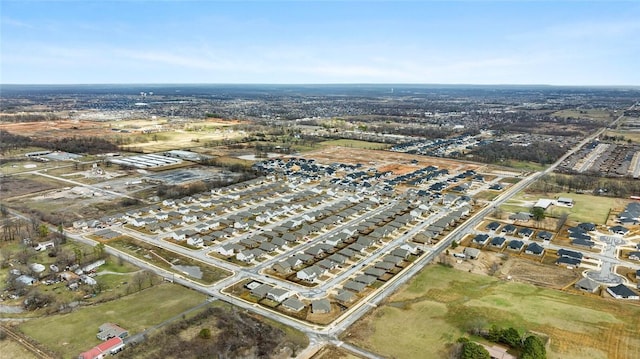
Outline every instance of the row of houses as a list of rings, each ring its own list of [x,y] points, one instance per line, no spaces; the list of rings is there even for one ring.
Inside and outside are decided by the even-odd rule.
[[[458,223],[470,214],[471,207],[465,204],[443,216],[427,226],[425,229],[415,235],[412,239],[412,241],[420,244],[431,243],[446,230],[453,228]]]

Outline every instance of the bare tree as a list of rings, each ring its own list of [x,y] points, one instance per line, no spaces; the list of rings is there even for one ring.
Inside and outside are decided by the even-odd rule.
[[[139,271],[133,276],[132,280],[132,284],[136,287],[139,292],[143,289],[145,280],[146,281],[147,276],[146,271]]]

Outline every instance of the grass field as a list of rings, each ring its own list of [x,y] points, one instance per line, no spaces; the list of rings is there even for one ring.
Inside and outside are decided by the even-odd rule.
[[[346,332],[343,339],[385,356],[397,358],[431,358],[446,357],[447,347],[473,325],[489,326],[493,324],[504,327],[511,326],[521,331],[530,330],[549,336],[548,358],[576,359],[591,358],[640,359],[640,305],[536,287],[528,284],[501,281],[495,278],[461,271],[437,265],[433,265],[426,268],[381,306]]]
[[[630,140],[635,143],[639,143],[640,141],[640,132],[630,131],[611,130],[607,130],[605,133],[606,136],[622,136],[627,140],[631,139]]]
[[[34,358],[38,358],[17,342],[11,339],[7,338],[0,341],[0,355],[4,358],[36,359]]]
[[[513,212],[517,212],[521,211],[528,212],[534,203],[541,198],[549,198],[566,197],[574,199],[574,205],[572,208],[557,206],[550,206],[545,213],[547,216],[556,217],[565,212],[570,212],[569,219],[579,222],[592,222],[598,224],[605,224],[610,209],[622,209],[628,201],[616,198],[597,196],[587,194],[565,193],[532,193],[520,192],[515,196],[500,207],[504,211]]]
[[[594,109],[581,110],[573,109],[568,109],[564,110],[561,110],[554,113],[551,115],[554,116],[564,118],[587,118],[600,121],[612,119],[612,114],[606,110]]]
[[[389,144],[373,142],[364,141],[347,139],[339,139],[335,140],[324,141],[319,143],[320,146],[338,146],[354,148],[367,149],[373,149],[378,150],[387,149],[392,146]]]
[[[543,170],[547,167],[538,163],[526,161],[522,161],[510,160],[502,164],[504,165],[504,166],[517,169],[520,170],[532,172],[535,172]]]
[[[203,302],[206,296],[178,285],[168,284],[162,284],[122,298],[118,300],[82,308],[69,314],[51,316],[30,320],[19,326],[20,330],[65,358],[75,357],[80,353],[100,343],[96,336],[98,327],[105,322],[115,322],[129,331],[130,335],[140,332],[146,328],[158,324],[191,308]]]
[[[136,257],[143,261],[151,263],[156,266],[181,274],[183,273],[174,268],[171,264],[176,265],[195,266],[199,267],[202,272],[202,278],[190,278],[193,280],[205,284],[212,284],[230,275],[229,271],[204,263],[192,258],[183,256],[179,254],[166,249],[149,244],[127,237],[123,237],[108,242],[107,245],[127,253]]]

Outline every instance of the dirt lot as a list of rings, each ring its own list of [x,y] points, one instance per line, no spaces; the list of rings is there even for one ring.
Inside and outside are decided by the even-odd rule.
[[[577,280],[579,276],[577,272],[558,266],[545,264],[515,255],[511,255],[507,253],[499,253],[487,250],[483,250],[481,255],[477,260],[452,258],[450,263],[457,269],[476,274],[491,275],[491,272],[495,272],[494,276],[503,279],[517,282],[528,283],[548,288],[562,289]]]
[[[579,278],[579,274],[573,270],[568,269],[560,266],[552,266],[539,263],[520,258],[510,258],[499,271],[499,277],[503,279],[511,278],[512,281],[523,282],[549,288],[561,289],[574,282]]]
[[[353,164],[360,163],[365,165],[376,165],[377,169],[382,171],[389,166],[398,166],[398,170],[402,170],[406,171],[411,168],[417,169],[431,165],[441,168],[461,170],[471,169],[476,170],[483,166],[478,164],[468,163],[447,159],[431,157],[419,156],[408,154],[385,151],[350,148],[335,146],[312,151],[305,153],[305,157],[315,159],[322,163],[328,164],[336,162],[349,163]],[[412,161],[417,161],[417,163],[412,163]]]
[[[62,183],[58,183],[52,180],[37,177],[27,178],[23,176],[19,177],[9,177],[3,178],[0,182],[0,198],[6,200],[13,197],[36,193],[50,190],[66,186]]]
[[[4,123],[0,124],[0,130],[4,130],[16,134],[32,137],[63,137],[76,136],[80,137],[89,136],[101,136],[113,134],[108,123],[82,120],[60,120],[58,121],[28,122],[16,123]]]

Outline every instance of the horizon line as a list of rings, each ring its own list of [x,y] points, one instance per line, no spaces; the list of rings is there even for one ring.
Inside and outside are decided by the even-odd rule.
[[[191,86],[214,85],[218,86],[222,85],[227,86],[324,86],[451,86],[459,87],[463,86],[490,87],[497,87],[501,86],[512,87],[575,87],[602,88],[636,88],[640,89],[640,85],[618,84],[597,85],[591,84],[541,84],[529,83],[525,84],[513,83],[433,83],[371,82],[339,82],[315,83],[311,82],[307,83],[281,83],[257,82],[235,83],[231,82],[227,83],[223,82],[218,83],[214,82],[133,82],[127,83],[123,82],[103,83],[98,82],[94,83],[0,83],[0,87],[7,86],[103,86],[107,85],[112,86],[165,86],[172,85]]]

